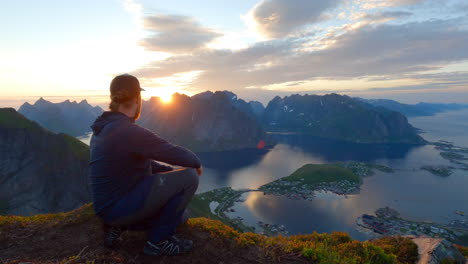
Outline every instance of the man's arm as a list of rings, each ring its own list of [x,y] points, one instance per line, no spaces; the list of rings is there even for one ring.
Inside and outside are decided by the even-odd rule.
[[[132,125],[129,138],[132,138],[130,147],[131,151],[150,159],[164,162],[172,165],[176,165],[186,167],[197,168],[201,168],[201,161],[193,152],[183,147],[172,144],[168,142],[149,130],[136,125]]]
[[[153,160],[151,160],[152,172],[153,174],[156,173],[172,171],[173,169],[173,167],[164,165],[157,162]]]

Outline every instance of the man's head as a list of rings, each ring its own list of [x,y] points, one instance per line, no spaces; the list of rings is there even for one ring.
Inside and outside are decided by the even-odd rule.
[[[137,78],[131,75],[127,74],[117,75],[111,82],[110,87],[110,95],[111,101],[109,107],[111,111],[118,111],[123,113],[131,117],[135,120],[139,118],[141,111],[141,93],[142,89]]]

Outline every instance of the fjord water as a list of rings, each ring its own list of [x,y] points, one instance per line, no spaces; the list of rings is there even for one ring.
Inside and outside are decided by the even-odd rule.
[[[349,232],[355,239],[368,239],[368,235],[356,231],[355,219],[364,213],[373,214],[376,208],[389,206],[398,210],[405,219],[446,223],[451,220],[463,218],[453,212],[459,210],[468,212],[468,171],[456,170],[448,177],[443,178],[419,169],[424,165],[450,165],[450,162],[442,158],[433,145],[417,146],[393,145],[369,145],[353,144],[291,135],[285,136],[277,135],[278,144],[269,150],[255,150],[200,154],[206,168],[206,173],[202,176],[199,192],[230,185],[233,189],[248,188],[256,188],[264,184],[288,175],[306,163],[318,164],[350,160],[382,164],[395,168],[395,173],[386,173],[377,171],[375,175],[365,178],[359,194],[343,196],[327,192],[319,192],[313,201],[301,200],[293,200],[280,196],[264,195],[260,192],[245,193],[243,197],[245,201],[234,205],[235,212],[228,214],[234,217],[240,216],[250,225],[255,226],[258,221],[285,226],[287,230],[294,234],[301,233],[343,231]],[[453,141],[455,145],[468,146],[468,111],[454,111],[433,116],[413,118],[409,120],[414,126],[424,130],[423,138],[431,141],[444,140]]]
[[[356,231],[355,219],[365,213],[372,214],[377,208],[389,206],[398,210],[405,219],[447,223],[451,220],[463,218],[453,212],[460,210],[468,213],[468,171],[456,170],[449,177],[443,178],[419,169],[424,165],[450,165],[450,162],[442,158],[437,150],[431,145],[421,146],[354,144],[294,135],[276,135],[278,144],[270,149],[260,150],[255,149],[236,151],[205,153],[198,153],[205,167],[205,172],[201,179],[198,193],[208,191],[216,188],[230,186],[235,189],[248,188],[255,188],[282,177],[287,176],[303,165],[309,163],[320,164],[341,161],[357,161],[383,164],[395,169],[395,173],[385,173],[377,171],[375,175],[365,178],[359,194],[343,196],[327,192],[318,193],[314,201],[298,200],[291,200],[285,197],[269,195],[265,196],[260,192],[245,193],[243,197],[245,202],[234,204],[235,213],[228,213],[233,217],[241,216],[248,224],[255,226],[258,221],[285,226],[289,232],[295,234],[299,233],[344,231],[349,232],[355,239],[368,239],[367,235]],[[409,119],[412,125],[423,130],[422,136],[429,141],[448,140],[459,146],[468,147],[468,109],[443,113],[426,117],[417,117]],[[89,145],[89,135],[80,139]]]
[[[431,141],[444,140],[452,142],[458,146],[468,147],[468,110],[462,110],[458,111],[451,111],[443,113],[437,114],[436,116],[420,117],[414,117],[409,120],[412,125],[418,128],[422,129],[427,133],[421,134],[425,139]]]

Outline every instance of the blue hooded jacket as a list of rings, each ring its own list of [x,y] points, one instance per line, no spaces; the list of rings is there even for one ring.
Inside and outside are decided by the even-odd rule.
[[[201,163],[198,157],[192,152],[180,146],[174,145],[166,141],[151,131],[137,125],[132,118],[120,112],[107,111],[98,117],[91,127],[93,132],[90,144],[90,150],[91,154],[89,166],[89,174],[96,216],[122,197],[143,178],[158,172],[171,171],[172,167],[160,164],[154,160],[185,167],[199,168]]]

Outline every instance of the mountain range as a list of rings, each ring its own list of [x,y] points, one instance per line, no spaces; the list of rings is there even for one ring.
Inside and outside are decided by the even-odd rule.
[[[191,97],[181,94],[174,94],[170,103],[166,103],[155,97],[143,102],[141,118],[136,122],[140,125],[151,130],[170,141],[197,151],[216,151],[251,148],[255,148],[261,140],[266,141],[266,135],[261,125],[256,119],[256,115],[250,103],[245,102],[230,92],[221,92],[206,92],[195,95]]]
[[[317,95],[299,95],[297,94],[281,98],[277,96],[268,103],[261,118],[264,127],[267,131],[276,132],[291,132],[319,137],[335,139],[359,143],[397,143],[422,144],[425,142],[417,133],[416,129],[409,124],[407,119],[403,114],[380,107],[376,107],[372,105],[345,95],[329,94],[321,96]]]
[[[274,144],[270,133],[286,132],[358,143],[395,143],[424,144],[423,140],[401,112],[409,116],[422,115],[450,109],[460,109],[464,105],[450,105],[421,103],[416,105],[406,105],[390,100],[366,100],[337,94],[317,95],[292,95],[281,98],[277,96],[268,103],[267,107],[256,101],[244,101],[230,91],[207,91],[191,96],[174,94],[171,102],[167,103],[155,97],[143,102],[141,118],[136,122],[170,141],[198,152],[242,149],[258,147],[259,143]],[[103,111],[100,107],[88,105],[88,101],[52,103],[41,98],[32,105],[25,102],[18,111],[53,132],[65,133],[75,136],[82,135],[90,131],[89,126]]]
[[[100,106],[92,106],[85,100],[79,102],[67,100],[59,103],[53,103],[46,100],[41,97],[41,98],[31,105],[27,102],[20,106],[19,110],[17,111],[29,119],[35,121],[51,131],[58,133],[65,133],[74,136],[81,136],[91,131],[90,126],[95,119],[104,111]]]
[[[61,133],[57,134],[43,128],[35,122],[28,119],[11,108],[0,108],[0,214],[27,215],[71,210],[85,203],[90,201],[87,177],[89,158],[89,147],[85,144],[71,136]]]
[[[408,117],[427,116],[431,116],[441,112],[452,111],[457,110],[468,109],[468,104],[456,104],[426,103],[422,102],[417,104],[404,104],[393,100],[383,99],[369,99],[355,98],[361,100],[370,104],[374,106],[386,108],[390,110],[399,112]]]

